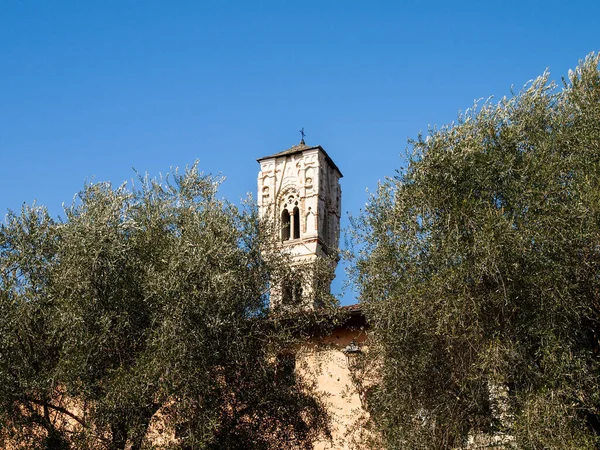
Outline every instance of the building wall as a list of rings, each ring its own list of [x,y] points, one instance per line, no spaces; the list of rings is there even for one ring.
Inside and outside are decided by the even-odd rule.
[[[324,439],[315,446],[315,450],[342,450],[359,449],[364,442],[367,432],[364,426],[368,418],[368,414],[363,406],[364,397],[361,396],[360,381],[355,378],[362,375],[355,369],[353,359],[359,356],[352,354],[346,354],[343,350],[353,341],[357,342],[363,352],[367,350],[364,345],[366,337],[364,330],[349,328],[337,328],[330,335],[319,338],[313,338],[311,343],[299,350],[297,357],[297,372],[310,381],[314,381],[317,391],[322,395],[331,418],[332,440]]]
[[[338,248],[340,233],[341,201],[341,189],[339,181],[342,176],[339,170],[321,147],[309,147],[302,143],[281,153],[259,159],[260,169],[257,179],[259,213],[261,218],[271,220],[281,244],[281,251],[291,255],[292,265],[301,266],[306,263],[310,263],[327,254],[335,256]],[[315,289],[314,282],[305,281],[302,290],[302,296],[307,307],[318,306],[314,295]],[[287,298],[285,286],[277,285],[271,287],[270,295],[271,305],[285,303]],[[299,215],[293,213],[296,207]],[[331,259],[331,263],[335,265],[335,259]]]

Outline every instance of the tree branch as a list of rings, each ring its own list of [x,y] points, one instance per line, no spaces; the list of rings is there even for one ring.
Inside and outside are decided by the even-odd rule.
[[[41,401],[28,397],[24,398],[30,402],[41,406],[46,408],[50,408],[63,414],[64,414],[78,422],[81,425],[85,427],[86,425],[85,421],[81,418],[67,410],[66,408],[46,402]]]

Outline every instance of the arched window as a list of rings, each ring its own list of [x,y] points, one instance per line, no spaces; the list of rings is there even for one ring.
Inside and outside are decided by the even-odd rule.
[[[285,305],[291,305],[293,302],[293,287],[291,283],[289,282],[284,282],[282,288],[282,304]]]
[[[293,305],[297,305],[301,303],[303,296],[303,291],[302,286],[300,280],[285,280],[282,285],[282,304],[288,306]]]
[[[299,239],[300,237],[300,216],[299,209],[298,207],[294,207],[293,212],[293,238],[295,239]]]
[[[285,241],[290,239],[290,215],[287,209],[284,209],[281,215],[282,231],[282,240]]]
[[[294,301],[297,304],[301,302],[303,297],[303,291],[301,283],[299,280],[296,280],[292,288],[293,289],[292,293]]]

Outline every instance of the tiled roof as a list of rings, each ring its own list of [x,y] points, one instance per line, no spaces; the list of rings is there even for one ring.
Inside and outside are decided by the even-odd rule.
[[[352,312],[362,312],[362,308],[360,304],[356,304],[341,306],[340,305],[340,309],[345,311]]]
[[[320,150],[324,155],[328,163],[340,174],[340,178],[343,176],[340,170],[327,153],[321,146],[308,146],[302,140],[298,145],[293,146],[290,148],[274,154],[262,157],[257,159],[258,162],[268,159],[275,158],[283,156],[288,156],[305,151],[312,150]]]
[[[303,141],[297,145],[293,146],[290,148],[271,155],[260,158],[256,161],[260,161],[266,159],[277,157],[290,155],[304,151],[308,150],[319,149],[324,150],[319,146],[307,146]]]
[[[363,309],[361,304],[353,304],[351,305],[340,306],[339,310],[346,314],[347,314],[343,327],[348,328],[359,328],[368,327],[368,322],[364,314]]]

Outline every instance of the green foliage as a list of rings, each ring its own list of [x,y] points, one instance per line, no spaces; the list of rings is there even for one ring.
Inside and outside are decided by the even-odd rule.
[[[360,218],[355,221],[355,237],[362,246],[353,271],[374,334],[371,356],[382,365],[378,386],[370,401],[371,410],[389,448],[458,448],[477,436],[511,436],[518,448],[596,448],[600,431],[599,325],[600,311],[600,90],[599,55],[591,55],[572,73],[559,91],[545,73],[511,98],[476,106],[459,117],[457,123],[431,132],[411,143],[408,167],[381,184]]]
[[[256,210],[249,208],[241,210],[216,195],[220,180],[198,173],[196,166],[163,181],[140,177],[138,187],[113,187],[107,183],[87,185],[61,222],[51,219],[43,207],[24,208],[20,216],[10,213],[0,229],[0,437],[30,448],[137,449],[151,446],[148,433],[152,426],[171,430],[176,440],[163,446],[194,449],[240,448],[310,448],[315,438],[328,432],[326,412],[309,384],[300,377],[283,377],[276,356],[301,342],[304,315],[293,321],[269,318],[267,291],[270,280],[285,277],[290,263],[265,232],[261,234]],[[157,411],[161,421],[150,424]],[[314,321],[306,318],[306,326],[314,326]]]

